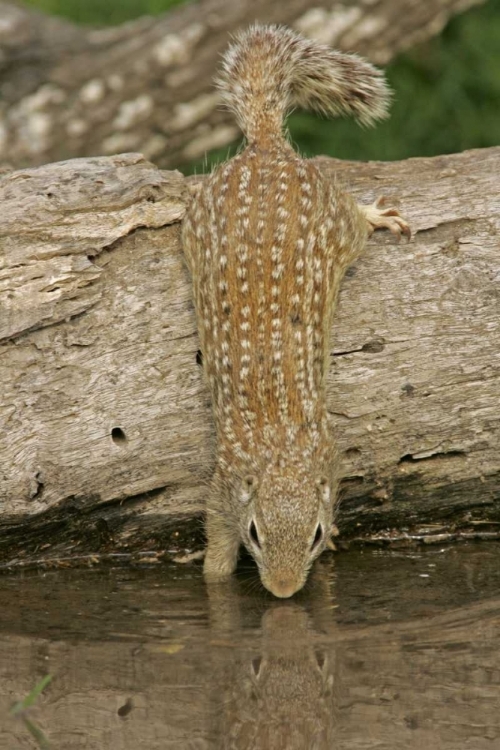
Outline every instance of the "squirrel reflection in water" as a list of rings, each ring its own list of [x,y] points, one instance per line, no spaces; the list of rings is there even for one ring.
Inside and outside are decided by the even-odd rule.
[[[212,632],[214,643],[214,687],[211,713],[216,746],[222,750],[334,750],[336,730],[335,658],[326,649],[324,632],[332,629],[332,596],[323,565],[312,573],[311,589],[299,600],[284,603],[272,602],[260,617],[260,627],[247,629],[242,623],[244,611],[248,616],[249,598],[241,594],[244,586],[235,581],[229,585],[209,587]],[[223,659],[217,646],[230,649]],[[255,601],[261,606],[266,601],[257,597]],[[254,611],[249,616],[258,618],[259,614]]]

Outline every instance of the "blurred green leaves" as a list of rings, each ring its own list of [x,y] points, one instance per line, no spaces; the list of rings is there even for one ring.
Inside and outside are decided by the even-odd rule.
[[[65,17],[78,23],[98,26],[118,24],[143,15],[154,15],[162,13],[177,5],[183,4],[184,0],[25,0],[27,5],[31,5],[46,13]]]
[[[394,91],[394,99],[390,119],[369,130],[363,130],[351,121],[326,121],[305,113],[295,114],[290,121],[292,136],[299,149],[307,155],[324,154],[350,159],[368,160],[372,159],[391,160],[456,152],[471,148],[500,144],[500,0],[491,0],[486,5],[472,10],[452,20],[442,35],[401,56],[386,69],[389,82]]]

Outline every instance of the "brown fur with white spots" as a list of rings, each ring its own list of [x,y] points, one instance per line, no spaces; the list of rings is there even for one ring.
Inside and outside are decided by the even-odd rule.
[[[239,37],[226,54],[219,84],[226,104],[232,108],[248,142],[244,151],[215,170],[195,193],[183,226],[183,244],[194,282],[194,296],[205,371],[210,385],[217,433],[216,467],[207,503],[206,527],[208,540],[204,571],[208,581],[228,577],[235,569],[239,546],[243,542],[256,560],[264,586],[278,597],[289,597],[303,586],[312,562],[328,544],[337,494],[338,460],[327,422],[325,383],[329,352],[329,333],[340,283],[348,266],[363,249],[368,234],[383,225],[399,235],[410,231],[395,209],[358,206],[351,196],[324,178],[315,165],[296,154],[282,132],[284,119],[293,104],[306,105],[332,114],[351,113],[364,123],[385,116],[390,96],[381,73],[359,57],[338,53],[281,27],[254,27]]]

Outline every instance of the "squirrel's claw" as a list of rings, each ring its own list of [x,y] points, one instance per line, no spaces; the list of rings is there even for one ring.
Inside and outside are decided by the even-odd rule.
[[[385,201],[385,197],[381,196],[372,204],[368,206],[362,206],[361,208],[367,220],[369,227],[370,236],[376,229],[383,228],[389,229],[392,233],[400,239],[403,233],[410,241],[411,235],[411,231],[409,225],[400,215],[398,210],[393,207],[383,208]]]

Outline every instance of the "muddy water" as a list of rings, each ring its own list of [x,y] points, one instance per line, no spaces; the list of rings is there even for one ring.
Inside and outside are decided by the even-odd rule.
[[[487,544],[400,551],[354,550],[323,559],[317,566],[307,591],[288,602],[274,600],[262,591],[252,571],[206,593],[199,568],[103,569],[27,573],[0,577],[0,749],[9,750],[39,747],[21,719],[8,716],[13,702],[26,696],[46,673],[54,678],[28,713],[29,720],[44,732],[54,750],[201,750],[205,748],[245,750],[493,750],[500,747],[500,545]]]

